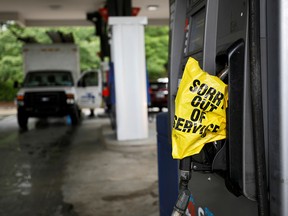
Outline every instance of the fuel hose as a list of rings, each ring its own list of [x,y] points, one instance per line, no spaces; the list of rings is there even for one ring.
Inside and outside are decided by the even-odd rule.
[[[250,62],[250,76],[251,92],[252,114],[253,133],[254,145],[255,167],[256,191],[257,195],[258,209],[258,216],[268,216],[269,214],[268,196],[267,187],[266,165],[265,156],[264,129],[263,118],[262,93],[261,65],[260,46],[260,0],[249,0],[249,40]]]

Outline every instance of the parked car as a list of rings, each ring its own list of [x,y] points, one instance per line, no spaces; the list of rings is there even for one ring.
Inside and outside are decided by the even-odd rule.
[[[159,78],[157,81],[148,83],[150,84],[149,90],[150,96],[150,106],[148,107],[158,107],[160,110],[160,112],[162,108],[165,107],[167,108],[168,104],[168,78]]]

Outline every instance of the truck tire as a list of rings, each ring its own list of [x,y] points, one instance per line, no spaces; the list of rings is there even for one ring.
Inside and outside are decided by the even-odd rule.
[[[74,111],[70,113],[71,121],[72,125],[78,125],[80,121],[80,118],[78,109],[75,109]]]
[[[27,128],[28,122],[28,117],[26,113],[24,113],[26,112],[20,109],[18,109],[17,115],[17,119],[19,127],[24,130],[28,129]]]
[[[88,116],[93,117],[95,116],[94,109],[90,109],[90,115]]]

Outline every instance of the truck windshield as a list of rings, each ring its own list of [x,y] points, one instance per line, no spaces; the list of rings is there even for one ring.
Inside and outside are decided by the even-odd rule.
[[[28,72],[24,82],[24,87],[34,87],[53,86],[73,86],[73,79],[70,72],[66,71],[35,71],[31,72]]]

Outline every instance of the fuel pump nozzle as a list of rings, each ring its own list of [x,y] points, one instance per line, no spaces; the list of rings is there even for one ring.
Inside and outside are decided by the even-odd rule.
[[[189,202],[191,192],[190,191],[188,187],[188,184],[191,178],[191,157],[187,157],[185,158],[180,160],[179,167],[180,173],[179,190],[179,194],[175,205],[172,212],[171,216],[181,216],[185,215],[186,210]]]

